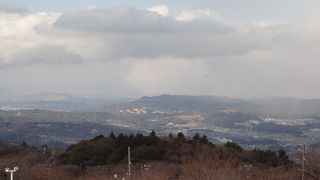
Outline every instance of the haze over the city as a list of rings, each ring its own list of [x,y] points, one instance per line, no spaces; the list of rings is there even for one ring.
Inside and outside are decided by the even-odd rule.
[[[320,34],[319,13],[320,1],[316,0],[241,0],[212,0],[194,1],[190,0],[150,1],[71,0],[66,1],[60,0],[53,1],[35,0],[0,0],[0,93],[34,94],[39,93],[67,93],[81,95],[100,95],[108,97],[136,97],[146,95],[172,94],[211,95],[246,98],[276,96],[291,96],[307,98],[320,98]]]

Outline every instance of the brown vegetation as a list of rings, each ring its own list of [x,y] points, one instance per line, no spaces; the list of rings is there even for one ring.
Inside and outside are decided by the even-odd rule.
[[[282,161],[280,156],[275,162],[272,151],[245,150],[233,143],[228,143],[223,146],[217,146],[207,142],[203,143],[195,136],[193,142],[186,139],[181,135],[175,138],[171,137],[167,138],[168,143],[172,145],[179,144],[176,149],[176,153],[169,152],[164,154],[163,160],[153,160],[135,161],[132,165],[131,180],[165,180],[169,179],[196,180],[205,180],[209,179],[230,180],[246,179],[253,180],[290,180],[301,179],[301,173],[298,169],[300,165],[295,163],[287,164]],[[84,167],[77,165],[67,165],[56,163],[57,159],[52,157],[50,150],[45,153],[40,149],[33,148],[25,145],[21,146],[11,146],[0,143],[0,167],[3,171],[0,171],[0,180],[6,180],[10,177],[4,171],[5,167],[10,167],[19,166],[20,170],[15,173],[15,179],[34,180],[96,180],[115,179],[115,173],[118,179],[127,178],[127,160],[121,161],[117,163],[108,163],[104,165],[95,165]],[[319,172],[320,152],[311,149],[307,153],[306,158],[308,162],[306,166],[306,177],[310,179],[319,179]],[[102,137],[95,139],[98,143],[102,142]],[[94,145],[94,141],[90,141],[90,146]],[[269,157],[273,161],[268,161]]]

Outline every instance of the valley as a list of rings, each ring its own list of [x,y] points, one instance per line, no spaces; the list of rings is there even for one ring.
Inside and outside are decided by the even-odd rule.
[[[182,132],[191,137],[197,133],[208,136],[208,139],[214,143],[221,144],[229,141],[233,141],[246,148],[275,149],[283,148],[289,151],[294,151],[303,144],[314,144],[319,142],[320,122],[320,116],[316,109],[320,107],[320,101],[310,100],[300,100],[292,98],[267,100],[243,100],[220,97],[163,95],[154,97],[144,97],[132,101],[103,104],[97,102],[88,107],[86,102],[81,110],[75,110],[69,111],[72,107],[70,103],[64,104],[65,101],[55,101],[60,107],[67,106],[68,111],[60,111],[44,107],[44,109],[33,109],[26,104],[25,109],[7,108],[0,111],[0,138],[14,144],[25,142],[39,146],[45,144],[57,148],[62,148],[85,139],[91,138],[100,134],[107,135],[113,132],[131,134],[142,133],[146,134],[153,130],[161,136],[166,136],[170,133]],[[282,108],[281,113],[275,104]],[[294,101],[296,110],[292,109]],[[305,107],[309,107],[309,111],[305,111]]]

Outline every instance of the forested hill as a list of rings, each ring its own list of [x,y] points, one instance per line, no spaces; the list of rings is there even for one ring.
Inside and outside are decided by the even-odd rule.
[[[198,156],[203,149],[215,155],[208,158],[217,158],[220,160],[234,160],[238,164],[242,163],[259,164],[266,166],[270,166],[274,167],[284,165],[289,165],[291,162],[285,151],[279,150],[278,152],[269,150],[265,151],[256,149],[252,150],[243,150],[238,144],[231,142],[227,142],[222,146],[218,146],[210,142],[205,135],[201,136],[197,134],[191,139],[186,138],[183,133],[179,133],[175,136],[171,134],[167,137],[158,137],[153,130],[147,137],[141,134],[131,135],[129,136],[122,134],[115,136],[112,132],[108,138],[101,135],[89,140],[85,140],[77,144],[71,146],[58,157],[60,164],[69,164],[80,165],[84,164],[87,166],[103,165],[119,163],[127,161],[127,148],[131,147],[132,158],[131,159],[132,162],[158,161],[164,161],[172,163],[183,163],[183,161],[192,159]]]
[[[92,139],[82,141],[76,144],[69,146],[66,150],[60,151],[56,151],[45,145],[40,148],[32,147],[24,143],[22,145],[12,146],[4,143],[0,143],[0,167],[10,167],[19,166],[19,170],[14,176],[18,178],[29,179],[93,179],[97,180],[108,179],[112,179],[117,175],[116,177],[127,177],[128,159],[128,145],[131,149],[131,179],[140,179],[144,180],[151,179],[191,179],[220,179],[228,175],[229,179],[264,179],[273,178],[296,179],[300,177],[300,165],[293,161],[291,156],[282,150],[275,151],[269,150],[261,150],[257,149],[249,150],[244,149],[235,143],[229,142],[219,145],[212,144],[205,135],[196,134],[190,139],[185,137],[183,133],[179,133],[176,135],[170,134],[166,137],[158,137],[153,130],[149,135],[137,134],[128,136],[121,133],[117,135],[112,133],[107,137],[100,135]],[[310,159],[306,156],[310,166],[306,174],[310,177],[318,177],[318,166],[312,166],[317,163],[316,158]],[[0,179],[7,179],[7,174],[3,171],[0,175]]]

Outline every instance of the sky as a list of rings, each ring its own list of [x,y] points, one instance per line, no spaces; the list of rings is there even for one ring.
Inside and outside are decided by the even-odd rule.
[[[39,93],[66,93],[87,96],[122,97],[134,97],[167,94],[209,95],[248,98],[282,96],[290,96],[306,98],[320,98],[320,35],[319,12],[320,4],[319,0],[204,0],[200,1],[190,0],[170,0],[165,1],[149,0],[130,1],[120,0],[116,1],[106,0],[54,0],[0,0],[0,93],[34,94]]]

